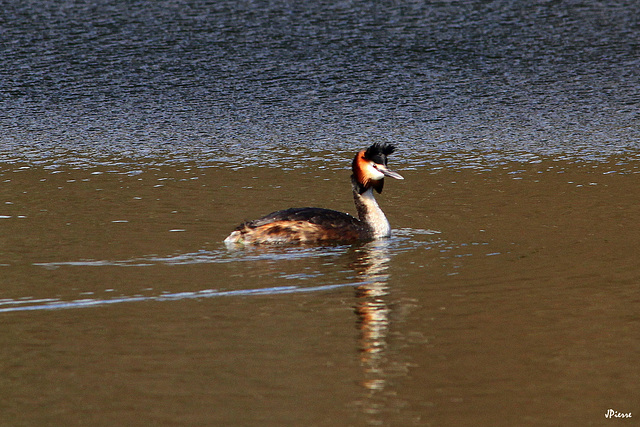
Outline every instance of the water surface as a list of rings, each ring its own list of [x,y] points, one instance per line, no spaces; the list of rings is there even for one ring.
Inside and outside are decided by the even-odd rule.
[[[103,1],[95,2],[12,2],[0,12],[2,27],[0,50],[0,115],[2,158],[55,158],[91,164],[111,155],[139,158],[208,159],[258,164],[279,159],[270,153],[273,148],[350,151],[373,140],[395,141],[411,150],[446,152],[472,149],[497,150],[505,155],[514,151],[594,157],[638,150],[639,52],[638,2],[529,2],[497,1],[404,3],[382,2],[192,1]]]
[[[0,10],[0,354],[0,425],[600,425],[608,408],[638,416],[638,254],[640,39],[638,2],[514,1],[431,2],[159,1],[8,2]],[[379,199],[394,228],[391,238],[369,244],[229,249],[221,241],[239,222],[292,206],[319,206],[354,213],[348,179],[352,154],[374,142],[390,142],[399,146],[390,163],[407,179],[388,183]]]
[[[419,425],[458,422],[464,424],[589,424],[601,419],[609,406],[633,411],[637,401],[637,322],[638,245],[637,168],[625,161],[578,164],[544,159],[533,163],[516,163],[486,169],[402,168],[406,181],[389,182],[380,198],[395,230],[389,240],[360,245],[227,249],[221,241],[241,218],[251,218],[275,208],[308,204],[352,211],[347,171],[319,169],[320,161],[308,169],[157,167],[136,172],[11,166],[2,170],[2,296],[0,312],[6,326],[1,346],[7,374],[2,382],[13,398],[3,404],[4,421],[37,423],[109,423],[144,419],[163,423],[266,424],[366,424]]]

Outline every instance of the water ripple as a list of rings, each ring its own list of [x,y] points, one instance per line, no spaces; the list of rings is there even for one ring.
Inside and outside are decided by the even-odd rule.
[[[32,264],[49,269],[55,269],[61,267],[104,267],[108,266],[127,267],[146,267],[160,264],[171,265],[209,264],[237,262],[251,262],[268,260],[272,261],[283,260],[292,260],[310,257],[316,257],[335,256],[343,254],[348,250],[349,246],[342,245],[336,246],[302,247],[295,246],[273,247],[264,248],[258,247],[248,247],[241,250],[228,251],[222,250],[216,251],[202,250],[195,252],[161,256],[153,255],[123,260],[89,260],[46,262],[37,262]]]
[[[171,301],[233,296],[270,295],[299,293],[322,292],[341,288],[365,285],[369,282],[355,282],[307,287],[291,286],[221,291],[209,289],[200,291],[169,293],[153,296],[143,296],[139,295],[118,297],[109,299],[81,299],[65,301],[48,298],[46,299],[12,301],[14,300],[0,300],[0,305],[13,305],[9,307],[0,307],[0,313],[25,311],[46,310],[74,309],[124,303],[150,301]]]

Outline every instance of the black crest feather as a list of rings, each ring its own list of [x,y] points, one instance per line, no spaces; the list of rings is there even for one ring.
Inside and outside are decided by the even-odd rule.
[[[385,143],[375,143],[365,150],[364,157],[365,159],[373,161],[379,164],[387,165],[387,156],[393,153],[396,147],[394,145]]]

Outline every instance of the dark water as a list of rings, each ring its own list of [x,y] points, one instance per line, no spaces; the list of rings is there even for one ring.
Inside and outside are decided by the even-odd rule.
[[[2,158],[61,159],[94,163],[107,154],[137,158],[207,159],[226,162],[259,164],[279,158],[287,149],[350,151],[371,140],[387,140],[428,155],[464,150],[498,151],[503,158],[514,151],[592,157],[637,151],[640,81],[639,2],[539,1],[412,2],[160,1],[67,2],[5,2],[0,13],[0,115]]]
[[[131,1],[0,2],[0,322],[0,425],[576,425],[626,424],[639,416],[639,233],[640,2],[516,1],[435,2]],[[407,179],[387,183],[379,199],[394,229],[390,239],[359,245],[229,249],[221,241],[240,221],[292,206],[320,206],[354,213],[347,170],[354,152],[381,140],[399,145],[389,163]],[[634,415],[630,421],[605,419],[608,409]]]

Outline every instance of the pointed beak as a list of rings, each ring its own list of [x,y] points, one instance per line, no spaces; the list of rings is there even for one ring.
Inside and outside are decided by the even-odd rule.
[[[387,168],[386,166],[379,164],[376,163],[374,167],[386,176],[401,180],[405,179],[400,174]]]

